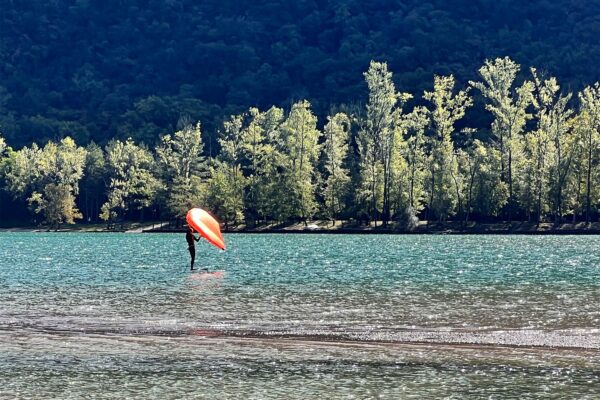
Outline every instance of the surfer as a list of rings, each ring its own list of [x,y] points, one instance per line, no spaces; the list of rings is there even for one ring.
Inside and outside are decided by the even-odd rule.
[[[186,240],[188,244],[188,248],[191,258],[191,270],[194,270],[195,252],[195,243],[193,242],[198,242],[200,239],[200,237],[197,238],[195,237],[193,228],[189,225],[188,228],[186,235]]]

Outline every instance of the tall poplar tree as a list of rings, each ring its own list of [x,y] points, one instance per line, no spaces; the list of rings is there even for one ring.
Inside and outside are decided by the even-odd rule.
[[[245,132],[243,148],[247,164],[248,187],[246,199],[246,217],[251,216],[252,222],[259,220],[265,220],[269,218],[281,219],[286,212],[280,212],[285,195],[281,189],[286,182],[281,173],[284,169],[284,158],[283,154],[284,148],[283,139],[281,135],[281,127],[284,120],[284,113],[282,109],[277,107],[273,107],[262,113],[257,109],[250,109],[251,120]]]
[[[397,221],[399,229],[412,229],[417,221],[415,214],[410,205],[410,192],[409,165],[407,156],[409,144],[407,140],[407,135],[409,134],[411,121],[407,118],[407,115],[402,114],[401,109],[397,109],[395,116],[394,130],[392,138],[392,148],[390,153],[389,170],[389,183],[387,207],[389,217]],[[385,217],[383,223],[387,223]]]
[[[104,152],[102,148],[93,142],[86,147],[86,157],[84,175],[81,184],[81,194],[83,198],[80,202],[83,206],[83,214],[86,221],[90,222],[95,220],[99,217],[101,204],[103,204],[102,200],[105,195],[107,182],[105,182],[106,170],[106,162]]]
[[[247,117],[249,121],[242,134],[242,152],[246,162],[244,167],[246,174],[246,192],[244,197],[245,209],[245,216],[247,223],[251,222],[254,226],[260,217],[258,201],[260,197],[261,187],[260,182],[267,150],[264,121],[266,116],[257,108],[250,108]]]
[[[579,131],[581,136],[583,151],[584,164],[585,194],[585,219],[588,224],[591,220],[591,215],[593,203],[599,204],[600,200],[600,177],[600,83],[596,82],[593,86],[586,87],[579,95],[581,106],[581,127]]]
[[[469,82],[472,86],[478,89],[489,102],[485,108],[493,114],[492,132],[501,153],[501,171],[502,181],[507,183],[509,195],[507,205],[508,219],[512,219],[515,206],[514,164],[520,162],[519,157],[522,145],[522,136],[527,121],[533,117],[527,110],[532,101],[533,84],[529,81],[524,82],[521,86],[514,88],[514,80],[521,67],[509,58],[505,57],[492,60],[486,60],[485,65],[478,70],[483,82]]]
[[[224,131],[219,141],[221,148],[220,156],[215,160],[211,170],[211,176],[209,182],[209,189],[207,197],[212,210],[222,217],[227,228],[230,224],[237,225],[244,217],[244,192],[246,184],[246,179],[243,174],[242,169],[243,144],[243,122],[245,116],[243,114],[232,117],[224,123]]]
[[[281,128],[281,133],[283,141],[284,167],[284,176],[287,184],[282,189],[287,191],[287,200],[291,207],[289,218],[298,218],[306,223],[307,219],[311,218],[316,208],[315,190],[316,178],[316,164],[318,157],[318,141],[321,134],[316,125],[317,119],[311,110],[309,101],[300,101],[293,105],[289,114]]]
[[[426,199],[425,187],[425,183],[427,172],[426,167],[427,157],[425,151],[426,143],[425,130],[429,123],[429,119],[428,110],[423,107],[416,107],[412,112],[406,115],[405,120],[407,136],[405,151],[404,156],[408,164],[408,179],[409,183],[408,194],[408,203],[414,212],[420,212]]]
[[[258,108],[250,108],[248,112],[239,117],[243,120],[240,133],[240,165],[245,176],[244,215],[247,223],[254,225],[257,221],[265,218],[273,213],[273,202],[279,196],[276,185],[274,184],[281,159],[277,144],[280,139],[279,131],[283,119],[283,109],[272,107],[263,113]]]
[[[328,122],[324,129],[325,140],[322,146],[322,152],[324,160],[324,167],[326,174],[323,189],[324,209],[325,215],[332,219],[334,224],[339,214],[345,207],[345,200],[348,194],[350,179],[349,172],[345,165],[345,161],[348,156],[349,148],[348,144],[351,124],[348,116],[343,113],[337,113],[332,117],[328,117]]]
[[[534,105],[536,110],[537,130],[527,135],[536,134],[536,138],[527,142],[534,144],[536,149],[532,155],[536,161],[534,169],[537,185],[536,191],[537,201],[537,222],[539,223],[542,215],[544,199],[547,195],[548,209],[552,208],[552,212],[557,222],[561,222],[563,211],[563,192],[567,178],[571,170],[571,163],[574,155],[572,143],[571,126],[569,119],[574,112],[567,108],[572,94],[563,95],[559,94],[560,87],[555,78],[542,80],[535,69],[531,68],[535,90]]]
[[[367,164],[363,164],[365,169],[361,172],[363,183],[367,183],[366,188],[370,191],[369,196],[371,204],[370,208],[374,213],[377,209],[377,197],[378,181],[381,181],[382,198],[381,215],[385,224],[391,217],[390,190],[394,173],[393,167],[398,164],[398,160],[394,160],[394,155],[398,156],[399,152],[394,152],[395,140],[399,140],[397,127],[398,115],[402,112],[401,108],[412,96],[406,93],[397,93],[392,78],[392,74],[389,70],[386,63],[372,61],[368,70],[364,75],[369,89],[369,101],[366,108],[365,120],[359,133],[359,139],[362,149],[362,156]],[[380,170],[382,175],[378,177]]]
[[[475,213],[480,217],[485,216],[496,217],[507,201],[507,186],[501,179],[501,157],[500,152],[497,148],[485,144],[478,140],[474,140],[473,145],[468,147],[465,151],[459,151],[459,164],[460,172],[465,180],[465,223],[469,220],[471,213]]]
[[[107,171],[110,181],[108,188],[107,201],[102,205],[100,218],[106,221],[113,221],[124,216],[130,210],[140,211],[140,216],[143,220],[143,211],[152,204],[160,183],[153,174],[154,160],[152,154],[144,147],[138,146],[130,138],[123,142],[117,140],[111,141],[106,148]]]
[[[8,147],[4,139],[1,135],[1,132],[0,135],[0,190],[4,189],[4,179],[5,171],[6,167],[8,164],[6,153],[8,149]]]
[[[472,105],[472,99],[468,94],[468,90],[462,90],[454,94],[455,78],[451,76],[434,76],[434,91],[424,93],[424,98],[433,104],[433,108],[430,112],[432,127],[432,134],[430,138],[429,172],[430,178],[428,188],[430,196],[428,206],[428,210],[437,216],[440,221],[446,219],[453,212],[458,200],[456,193],[452,189],[454,184],[452,176],[457,174],[457,165],[454,156],[454,148],[451,135],[455,132],[454,124],[464,116],[466,109]],[[428,219],[432,218],[430,213]]]
[[[190,208],[200,206],[204,197],[204,189],[206,170],[206,162],[202,155],[203,147],[200,122],[194,125],[188,124],[172,135],[165,135],[156,149],[157,159],[161,178],[163,182],[162,189],[162,195],[168,216],[183,217]]]

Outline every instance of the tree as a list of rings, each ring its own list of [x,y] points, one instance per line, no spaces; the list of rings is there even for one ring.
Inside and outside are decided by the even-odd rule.
[[[248,113],[249,121],[242,133],[242,150],[245,162],[243,167],[247,179],[245,201],[245,218],[255,224],[257,220],[273,214],[272,200],[277,198],[279,191],[273,184],[276,179],[281,164],[282,156],[279,149],[283,146],[278,142],[280,138],[280,130],[284,117],[282,108],[272,107],[263,113],[256,108],[251,108]]]
[[[5,174],[7,189],[15,198],[21,197],[26,199],[30,193],[34,183],[38,181],[39,177],[39,172],[38,161],[41,155],[42,150],[35,143],[28,147],[24,147],[15,153],[11,161]]]
[[[477,88],[489,102],[485,108],[493,114],[492,132],[502,154],[501,171],[502,181],[507,183],[509,192],[508,205],[508,217],[510,221],[513,215],[515,202],[514,180],[514,158],[519,156],[521,145],[521,137],[527,122],[532,116],[526,111],[532,101],[533,83],[526,80],[520,87],[514,88],[514,80],[521,67],[509,58],[496,58],[494,61],[486,60],[485,65],[478,70],[483,82],[476,82],[470,81],[471,86]],[[521,161],[517,159],[517,164]]]
[[[408,204],[414,213],[419,212],[422,210],[425,199],[426,161],[425,147],[426,143],[425,130],[429,123],[429,118],[427,109],[423,107],[416,107],[411,113],[407,114],[404,120],[406,135],[406,145],[404,149],[404,157],[408,165],[408,171],[407,175],[408,183]]]
[[[418,219],[414,210],[410,205],[410,191],[409,166],[407,157],[407,152],[409,144],[406,139],[410,128],[411,121],[407,120],[405,115],[401,114],[401,109],[397,109],[395,115],[394,131],[392,138],[392,148],[390,153],[389,170],[388,209],[388,215],[399,223],[399,228],[404,229],[412,229],[418,223]]]
[[[358,155],[358,167],[359,181],[355,196],[355,201],[359,214],[358,218],[366,217],[366,219],[376,221],[378,216],[381,212],[383,204],[383,182],[382,175],[383,167],[377,156],[375,141],[373,137],[366,132],[368,132],[363,125],[359,131],[356,140]],[[364,121],[361,119],[360,124]]]
[[[12,149],[6,145],[4,138],[2,137],[0,132],[0,184],[4,183],[3,181],[9,161],[9,157],[8,153],[12,153]],[[0,190],[4,188],[0,187]]]
[[[161,196],[168,215],[175,217],[183,217],[191,207],[200,205],[203,197],[206,172],[206,162],[202,155],[203,147],[200,122],[194,126],[187,124],[180,130],[175,132],[173,136],[166,135],[161,138],[161,143],[157,146],[156,151],[162,184]]]
[[[57,228],[63,223],[71,224],[75,223],[75,219],[81,219],[83,216],[78,210],[75,203],[75,198],[69,185],[65,184],[57,184],[51,183],[44,186],[43,195],[35,191],[27,201],[32,206],[35,213],[43,213],[45,221],[52,227]]]
[[[537,204],[536,208],[538,225],[542,217],[544,199],[547,195],[548,207],[552,206],[552,210],[557,222],[561,222],[563,213],[563,190],[571,169],[571,163],[574,152],[572,151],[571,126],[569,119],[574,112],[566,108],[571,98],[571,94],[564,96],[557,94],[560,88],[555,78],[550,78],[542,81],[535,69],[531,68],[535,89],[534,105],[536,110],[537,130],[528,135],[537,135],[526,143],[535,149],[531,154],[536,164],[532,170],[533,175],[537,184],[536,188]]]
[[[362,156],[368,164],[363,163],[364,168],[361,174],[363,183],[371,182],[364,187],[368,189],[371,204],[370,208],[373,213],[377,210],[378,173],[381,169],[382,199],[381,211],[384,225],[391,217],[390,190],[394,173],[393,167],[399,164],[393,156],[400,156],[399,152],[395,151],[396,141],[403,139],[398,129],[397,125],[403,104],[413,96],[406,93],[397,93],[392,78],[392,73],[388,71],[387,64],[378,62],[372,61],[368,70],[364,74],[369,90],[369,101],[366,108],[366,116],[359,133],[362,150]]]
[[[581,104],[580,128],[579,131],[583,149],[585,170],[585,212],[586,224],[591,221],[592,204],[595,202],[600,202],[600,191],[597,183],[600,178],[600,91],[600,84],[596,82],[593,86],[589,86],[579,93],[579,97]]]
[[[36,214],[41,213],[44,217],[44,221],[53,227],[58,227],[62,222],[73,223],[74,219],[81,218],[81,213],[76,209],[75,197],[79,192],[79,182],[83,175],[86,153],[85,149],[77,146],[71,138],[66,137],[57,144],[49,141],[42,150],[35,144],[30,148],[25,147],[16,153],[10,165],[6,174],[8,190],[16,197],[25,198]]]
[[[215,165],[211,170],[211,177],[209,183],[209,191],[208,198],[213,210],[224,219],[227,228],[231,222],[235,225],[244,218],[243,214],[244,208],[244,193],[246,180],[242,172],[241,164],[242,160],[243,132],[243,123],[244,115],[237,115],[230,118],[224,125],[224,131],[219,141],[221,148],[221,152],[219,158],[215,161]]]
[[[453,156],[454,152],[452,137],[455,122],[463,117],[467,108],[472,105],[472,100],[468,95],[468,89],[453,94],[455,82],[454,77],[452,75],[444,77],[434,76],[434,91],[424,93],[424,98],[432,103],[433,108],[430,112],[433,132],[430,138],[430,152],[429,157],[430,181],[428,187],[430,195],[428,211],[437,216],[439,220],[443,220],[452,214],[458,200],[456,193],[452,191],[453,181],[451,177],[457,175],[457,164]]]
[[[326,175],[323,187],[323,194],[325,215],[332,219],[334,224],[336,219],[345,206],[344,202],[348,193],[350,180],[348,169],[344,167],[344,162],[348,155],[349,148],[348,144],[351,125],[349,117],[343,113],[337,113],[332,117],[328,117],[328,122],[324,129],[325,140],[322,146],[322,150]]]
[[[210,170],[210,179],[208,183],[207,202],[215,213],[222,217],[227,229],[231,224],[236,225],[244,218],[243,212],[244,208],[244,179],[240,165],[236,164],[229,164],[220,160],[216,160],[214,165]]]
[[[7,188],[6,187],[5,176],[8,169],[9,164],[13,158],[12,156],[14,153],[11,148],[7,146],[5,141],[0,133],[0,218],[4,218],[6,211],[11,211],[7,205],[10,199],[4,199],[8,196],[5,193]]]
[[[465,223],[469,220],[471,213],[475,213],[480,217],[496,217],[507,201],[507,186],[501,179],[501,156],[500,151],[493,146],[486,145],[478,140],[474,140],[473,145],[469,147],[466,151],[459,150],[457,154],[459,161],[459,169],[461,174],[465,180]]]
[[[83,207],[85,219],[89,222],[97,219],[100,213],[100,209],[106,190],[107,182],[105,182],[106,170],[106,162],[104,152],[100,146],[92,142],[86,148],[86,156],[84,172],[81,187],[81,193],[83,197]]]
[[[155,195],[159,187],[159,182],[152,173],[154,160],[151,153],[145,148],[137,145],[129,138],[125,143],[118,140],[111,141],[106,148],[107,171],[110,178],[108,189],[108,200],[101,208],[100,218],[106,221],[111,221],[124,216],[129,210],[138,210],[142,219],[144,209],[150,206],[155,199]]]
[[[316,208],[315,191],[315,169],[318,156],[318,140],[321,134],[316,125],[317,119],[312,112],[308,101],[302,101],[294,103],[287,118],[281,127],[280,132],[283,146],[280,150],[283,157],[283,176],[285,183],[281,188],[286,191],[286,200],[290,206],[288,215],[283,215],[288,218],[298,218],[306,223],[307,219],[311,218]]]

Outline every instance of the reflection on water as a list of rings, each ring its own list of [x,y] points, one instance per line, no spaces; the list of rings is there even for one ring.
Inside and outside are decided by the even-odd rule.
[[[412,236],[228,235],[228,252],[218,252],[207,246],[199,246],[197,265],[211,271],[190,273],[183,235],[67,234],[0,234],[0,397],[53,397],[224,398],[261,398],[354,397],[358,398],[493,397],[593,398],[600,390],[600,236]]]

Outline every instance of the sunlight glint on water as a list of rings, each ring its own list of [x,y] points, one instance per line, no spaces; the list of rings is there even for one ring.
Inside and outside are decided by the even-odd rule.
[[[184,235],[0,233],[0,383],[0,396],[77,398],[88,392],[99,398],[149,396],[165,398],[198,397],[272,397],[303,398],[323,395],[369,397],[468,395],[505,395],[513,392],[559,398],[564,394],[587,397],[600,391],[600,236],[487,236],[227,235],[228,251],[220,252],[204,243],[198,246],[197,264],[222,273],[217,277],[190,272]],[[511,347],[485,347],[480,345],[501,344]]]

